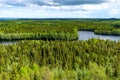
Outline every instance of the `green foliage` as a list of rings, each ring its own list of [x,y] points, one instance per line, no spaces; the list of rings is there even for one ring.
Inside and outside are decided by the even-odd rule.
[[[120,63],[119,65],[120,57],[120,44],[119,40],[118,42],[107,40],[106,41],[97,39],[91,39],[87,41],[71,41],[78,39],[78,34],[77,30],[86,30],[93,31],[97,34],[112,35],[120,35],[120,31],[119,27],[120,21],[118,20],[63,20],[65,21],[57,20],[15,20],[13,21],[0,21],[0,40],[22,40],[24,41],[19,41],[18,43],[10,45],[0,45],[0,80],[119,80],[120,78]],[[27,39],[25,40],[22,39]],[[42,39],[40,40],[37,39]],[[41,40],[46,40],[44,41]],[[53,41],[50,40],[55,40]]]
[[[76,31],[80,30],[93,31],[97,34],[110,35],[120,35],[120,31],[119,27],[120,23],[120,20],[11,20],[9,21],[0,21],[0,40],[17,40],[30,39],[49,40],[77,40],[78,38],[78,32]]]
[[[0,40],[15,40],[32,39],[47,40],[77,40],[78,38],[77,28],[74,25],[74,27],[69,24],[71,22],[67,21],[63,22],[64,21],[60,22],[62,21],[45,21],[37,20],[39,21],[35,20],[37,21],[33,20],[16,20],[12,21],[0,21],[1,25],[0,23]],[[2,26],[5,25],[7,26]]]
[[[65,80],[90,80],[88,79],[94,80],[98,79],[99,80],[110,80],[119,79],[120,73],[119,75],[120,69],[119,61],[120,59],[120,54],[119,56],[120,50],[119,51],[120,46],[120,42],[117,42],[106,40],[107,41],[95,39],[91,39],[87,41],[43,41],[35,40],[27,41],[29,40],[23,41],[21,41],[16,44],[12,45],[5,45],[7,46],[0,45],[0,72],[1,80],[10,80],[8,79],[17,80]]]

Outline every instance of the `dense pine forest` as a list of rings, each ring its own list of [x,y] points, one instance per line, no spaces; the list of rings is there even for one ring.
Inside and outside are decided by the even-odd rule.
[[[9,20],[5,21],[0,21],[0,39],[1,41],[10,40],[19,40],[18,42],[13,44],[5,45],[0,44],[0,80],[120,80],[120,63],[119,65],[120,57],[120,41],[101,40],[99,39],[90,39],[85,41],[83,40],[78,41],[78,30],[93,31],[95,34],[112,35],[120,36],[120,20]]]

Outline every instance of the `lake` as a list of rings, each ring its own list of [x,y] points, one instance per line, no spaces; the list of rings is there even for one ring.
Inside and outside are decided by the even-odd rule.
[[[116,36],[106,35],[98,35],[93,33],[95,32],[87,31],[78,31],[79,36],[79,40],[87,40],[92,38],[96,38],[105,40],[109,40],[116,41],[120,40],[120,36]],[[5,45],[10,45],[15,44],[19,41],[3,41],[1,42],[0,43],[0,44]]]
[[[16,41],[0,41],[0,44],[5,45],[9,45],[16,44],[18,42]]]
[[[78,31],[79,36],[79,40],[87,40],[92,38],[96,38],[106,40],[111,40],[116,41],[120,40],[120,36],[116,36],[106,35],[98,35],[93,33],[95,32],[87,31]]]

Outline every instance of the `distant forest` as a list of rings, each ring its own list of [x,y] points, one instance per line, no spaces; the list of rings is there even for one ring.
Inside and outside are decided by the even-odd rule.
[[[4,21],[0,21],[0,40],[16,40],[31,39],[50,40],[77,40],[78,38],[78,32],[76,31],[81,30],[94,31],[95,34],[110,35],[114,35],[119,36],[120,34],[120,20],[8,20]]]

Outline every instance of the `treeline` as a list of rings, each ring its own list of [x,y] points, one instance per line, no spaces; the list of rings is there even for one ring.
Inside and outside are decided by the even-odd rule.
[[[39,21],[34,20],[36,21],[32,20],[13,20],[15,21],[9,20],[11,21],[1,21],[0,24],[0,40],[16,40],[31,39],[29,40],[33,39],[48,40],[77,40],[78,38],[77,28],[75,27],[70,26],[70,24],[62,23],[59,21],[43,21],[39,20],[41,21],[37,20]]]
[[[120,36],[120,20],[85,20],[80,23],[82,24],[78,24],[78,28],[79,30],[92,31],[96,34],[105,35],[113,35]]]
[[[0,45],[0,80],[91,80],[97,80],[95,79],[102,80],[119,80],[120,78],[120,66],[119,62],[120,58],[120,42],[111,41],[107,40],[106,41],[102,40],[95,39],[91,39],[87,41],[40,41],[35,40],[27,41],[29,40],[23,41],[21,41],[15,44],[11,45]]]
[[[0,41],[7,41],[12,40],[10,41],[15,40],[71,40],[69,41],[74,40],[78,40],[78,34],[76,33],[72,33],[66,32],[68,33],[63,32],[59,33],[54,32],[50,32],[50,33],[45,32],[43,33],[13,33],[5,34],[1,33],[0,36]]]
[[[79,30],[94,31],[95,34],[112,35],[120,35],[120,20],[62,20],[64,21],[60,20],[10,20],[6,21],[0,21],[0,40],[12,40],[29,39],[34,39],[51,40],[77,40],[78,38],[78,33],[77,31]]]
[[[103,30],[98,30],[100,29],[94,31],[95,34],[107,35],[111,35],[120,36],[120,29],[116,29],[106,30],[107,29]]]
[[[0,21],[0,40],[9,40],[26,39],[34,39],[51,40],[74,40],[78,39],[78,33],[77,31],[79,30],[94,31],[95,34],[111,35],[115,35],[119,36],[120,34],[120,20],[9,20],[7,21]]]

